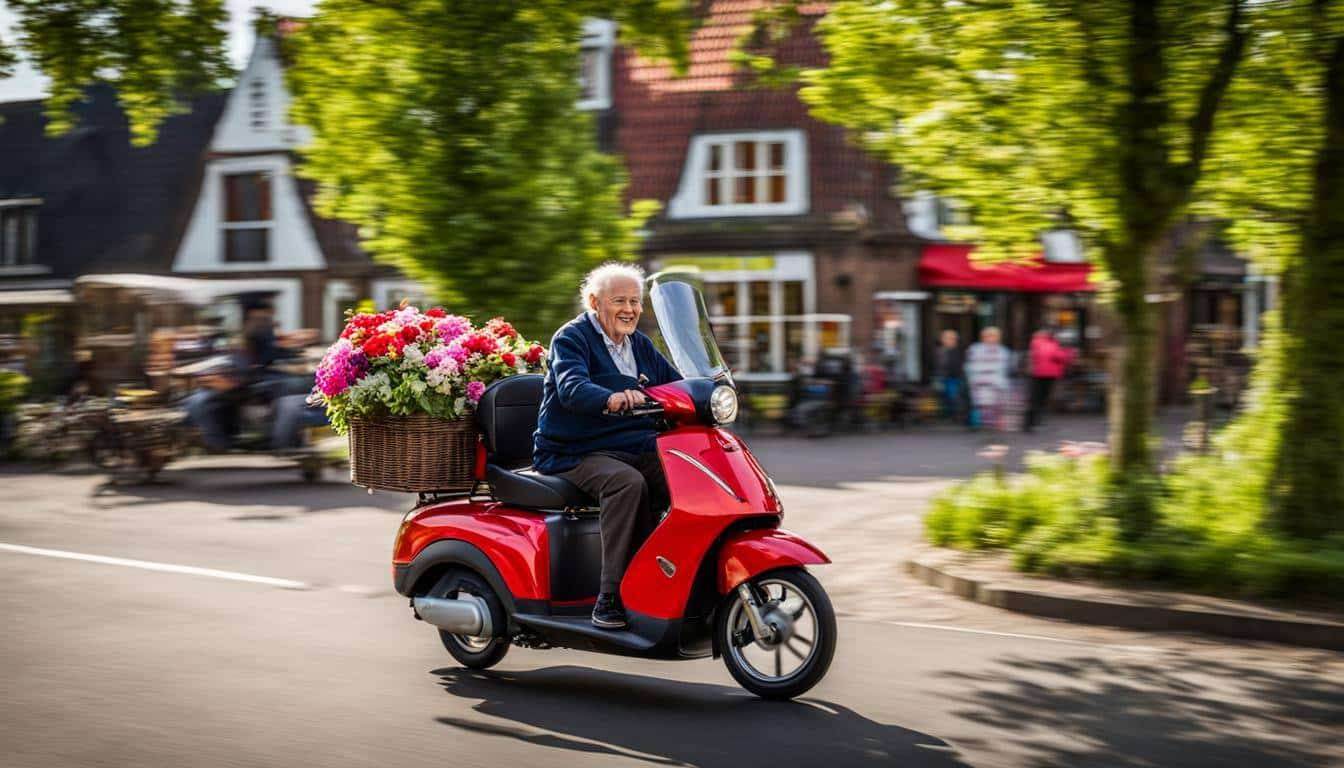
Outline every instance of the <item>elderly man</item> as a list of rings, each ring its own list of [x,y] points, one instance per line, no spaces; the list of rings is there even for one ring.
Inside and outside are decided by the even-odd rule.
[[[666,503],[666,484],[656,452],[654,423],[648,418],[620,414],[646,401],[639,379],[642,375],[651,386],[682,378],[673,366],[656,350],[648,337],[635,329],[642,312],[644,273],[636,266],[609,263],[590,272],[581,289],[581,300],[588,309],[557,331],[552,340],[534,448],[534,466],[538,471],[563,477],[599,501],[603,560],[598,595],[591,619],[598,628],[623,628],[627,621],[617,591],[629,559],[655,525],[654,512]]]

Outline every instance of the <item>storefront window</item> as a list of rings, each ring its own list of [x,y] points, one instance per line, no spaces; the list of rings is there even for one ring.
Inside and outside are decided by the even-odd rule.
[[[828,348],[847,348],[849,344],[849,315],[817,315],[813,313],[815,287],[811,253],[787,252],[775,254],[701,254],[666,257],[653,263],[654,269],[687,268],[698,270],[713,331],[722,353],[739,376],[773,379],[787,377],[804,359],[813,358]]]

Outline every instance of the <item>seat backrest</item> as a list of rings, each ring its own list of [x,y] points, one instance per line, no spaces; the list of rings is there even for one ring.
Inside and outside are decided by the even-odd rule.
[[[511,469],[528,466],[532,463],[533,435],[536,430],[543,388],[543,376],[538,374],[524,374],[507,377],[496,382],[486,389],[476,408],[478,426],[481,430],[490,462]]]

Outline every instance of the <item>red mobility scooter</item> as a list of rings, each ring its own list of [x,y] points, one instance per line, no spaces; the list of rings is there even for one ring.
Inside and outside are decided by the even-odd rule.
[[[490,495],[428,500],[408,513],[398,532],[393,555],[395,588],[409,598],[416,617],[436,627],[449,653],[466,668],[485,669],[499,662],[512,644],[530,648],[559,647],[658,659],[723,658],[730,673],[744,688],[761,697],[783,699],[801,695],[825,676],[836,646],[836,620],[828,595],[804,566],[830,562],[818,548],[779,527],[784,512],[773,483],[740,438],[720,427],[736,418],[737,396],[712,334],[701,295],[683,274],[650,277],[649,297],[665,350],[685,379],[645,390],[651,402],[633,413],[609,418],[650,418],[658,425],[657,449],[667,480],[671,507],[632,558],[619,589],[629,624],[623,631],[595,628],[589,617],[598,589],[601,561],[597,503],[567,481],[529,469],[542,389],[541,375],[514,376],[493,384],[479,401],[477,416],[483,436],[478,476],[488,486]]]

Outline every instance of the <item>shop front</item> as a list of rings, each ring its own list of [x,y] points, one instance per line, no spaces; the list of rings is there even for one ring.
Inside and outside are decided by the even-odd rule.
[[[1045,328],[1052,329],[1061,344],[1076,351],[1072,387],[1065,387],[1064,405],[1080,410],[1098,407],[1105,366],[1100,315],[1095,304],[1096,287],[1090,280],[1092,268],[1086,263],[1048,261],[1041,257],[1019,262],[977,262],[973,257],[974,246],[957,244],[926,245],[919,264],[919,284],[932,296],[926,305],[925,355],[932,355],[944,330],[956,331],[962,348],[977,340],[981,331],[990,326],[1000,328],[1003,343],[1018,354],[1027,351],[1033,332]]]
[[[851,317],[847,314],[817,312],[816,272],[813,253],[802,251],[783,251],[772,253],[726,254],[667,254],[650,260],[652,270],[684,269],[696,272],[703,283],[704,296],[715,336],[737,379],[746,382],[786,382],[804,361],[815,361],[822,353],[849,351]]]

